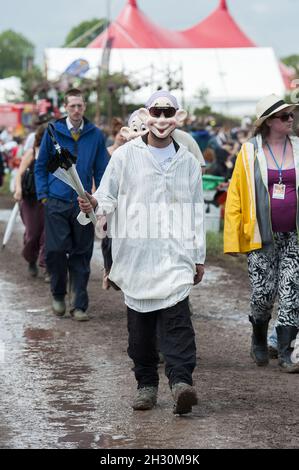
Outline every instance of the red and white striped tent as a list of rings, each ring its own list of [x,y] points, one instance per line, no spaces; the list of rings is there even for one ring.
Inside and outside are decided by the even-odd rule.
[[[183,36],[187,39],[190,45],[189,47],[202,48],[243,48],[256,47],[253,41],[248,38],[235,21],[230,14],[228,9],[226,0],[220,0],[218,7],[206,18],[194,26],[182,32]]]
[[[262,97],[272,92],[282,96],[286,88],[277,59],[271,47],[258,47],[245,34],[230,15],[226,0],[220,0],[218,7],[205,19],[185,31],[169,31],[150,21],[139,8],[136,0],[126,0],[124,7],[116,19],[85,49],[48,49],[45,53],[49,78],[56,78],[54,70],[63,72],[74,59],[82,58],[90,62],[90,71],[88,76],[92,77],[92,70],[96,73],[99,66],[105,62],[107,48],[109,44],[110,56],[109,68],[111,73],[122,71],[145,85],[132,95],[127,95],[128,100],[141,104],[157,86],[167,87],[167,80],[160,80],[162,72],[174,81],[183,84],[173,93],[184,99],[187,106],[191,109],[199,105],[200,90],[208,90],[208,102],[215,110],[238,115],[253,113],[255,109],[255,103]],[[284,67],[284,77],[289,73]]]
[[[189,47],[189,41],[183,37],[185,36],[179,32],[169,31],[160,27],[148,19],[138,7],[136,0],[128,0],[125,6],[116,19],[110,24],[108,28],[90,43],[88,47],[93,48],[104,48],[109,38],[111,47],[116,48],[141,48],[145,49],[152,48],[174,48]]]

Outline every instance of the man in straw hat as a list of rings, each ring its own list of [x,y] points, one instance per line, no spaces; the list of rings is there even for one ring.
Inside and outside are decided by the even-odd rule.
[[[269,362],[267,339],[268,326],[276,297],[278,297],[278,308],[276,326],[278,341],[278,359],[281,370],[290,373],[299,372],[299,364],[292,359],[292,345],[297,335],[299,323],[299,244],[298,239],[299,217],[298,197],[299,191],[299,138],[292,136],[295,105],[287,103],[276,95],[272,94],[260,100],[256,106],[255,137],[243,145],[237,159],[226,202],[224,238],[224,251],[229,254],[247,253],[248,269],[251,286],[251,314],[248,318],[252,324],[252,333],[251,356],[258,366],[266,366]]]

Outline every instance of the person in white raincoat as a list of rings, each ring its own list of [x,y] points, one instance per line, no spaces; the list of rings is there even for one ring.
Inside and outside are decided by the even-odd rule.
[[[197,395],[191,377],[196,364],[196,348],[188,301],[188,296],[193,285],[201,281],[204,272],[205,250],[204,209],[201,168],[199,162],[183,145],[179,145],[171,136],[172,131],[186,116],[186,112],[179,109],[176,98],[167,91],[155,92],[139,112],[150,132],[119,147],[113,154],[99,187],[93,196],[88,195],[90,203],[78,197],[81,211],[88,212],[93,206],[98,216],[113,215],[108,222],[109,235],[112,239],[112,254],[113,262],[109,277],[123,291],[127,307],[129,340],[128,354],[134,363],[134,371],[138,386],[137,394],[133,402],[133,408],[139,410],[150,409],[156,404],[159,378],[157,368],[159,359],[156,340],[157,327],[160,335],[160,347],[165,359],[165,370],[174,400],[174,414],[189,413],[197,402]]]

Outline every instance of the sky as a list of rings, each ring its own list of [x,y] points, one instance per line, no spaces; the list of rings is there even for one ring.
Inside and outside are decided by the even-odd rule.
[[[0,32],[11,29],[26,36],[36,47],[36,62],[41,64],[43,59],[43,49],[51,47],[61,47],[70,29],[82,21],[97,18],[107,17],[109,11],[111,20],[115,19],[128,0],[52,0],[48,2],[37,0],[0,0]],[[272,46],[279,58],[294,54],[299,54],[299,30],[298,26],[299,8],[299,0],[228,0],[228,6],[231,14],[241,28],[254,43],[265,47]],[[158,0],[138,0],[139,7],[149,18],[160,26],[175,30],[184,30],[194,25],[203,19],[213,11],[219,3],[220,0]]]

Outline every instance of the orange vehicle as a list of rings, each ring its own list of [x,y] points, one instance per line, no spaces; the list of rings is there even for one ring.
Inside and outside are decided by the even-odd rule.
[[[29,103],[20,103],[14,104],[8,103],[10,104],[0,104],[0,127],[10,127],[14,129],[14,135],[23,135],[25,129],[31,126],[33,118],[37,111],[36,105]]]
[[[40,115],[49,113],[53,112],[54,117],[59,117],[59,111],[54,109],[51,101],[46,99],[40,99],[37,104],[29,103],[19,103],[15,104],[11,103],[5,104],[0,104],[0,128],[3,127],[7,128],[9,127],[13,128],[15,136],[24,136],[26,129],[31,127],[35,118]]]

